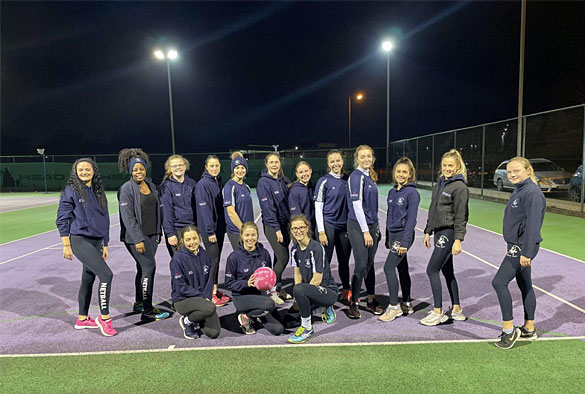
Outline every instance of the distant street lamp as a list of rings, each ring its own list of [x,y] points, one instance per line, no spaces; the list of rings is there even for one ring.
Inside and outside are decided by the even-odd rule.
[[[47,184],[46,169],[45,153],[45,149],[43,148],[38,148],[37,151],[37,153],[41,155],[43,160],[43,174],[44,182],[45,194],[48,194]]]
[[[387,53],[387,109],[386,144],[386,176],[389,180],[389,158],[390,136],[390,69],[389,65],[390,57],[390,52],[393,47],[392,41],[387,40],[382,43],[382,47],[383,51]]]
[[[349,96],[348,99],[348,147],[351,148],[352,146],[351,126],[351,122],[352,96]],[[357,93],[354,98],[356,102],[361,102],[365,97],[363,93]]]
[[[169,60],[176,60],[178,56],[178,52],[174,49],[170,49],[165,53],[161,50],[155,50],[154,55],[158,60],[164,60],[167,66],[168,86],[169,98],[170,118],[171,136],[172,154],[176,154],[175,147],[174,123],[172,96],[171,79],[170,64]]]

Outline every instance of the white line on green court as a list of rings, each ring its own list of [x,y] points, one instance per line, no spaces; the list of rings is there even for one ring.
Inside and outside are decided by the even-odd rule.
[[[304,348],[339,347],[370,346],[387,346],[416,345],[474,343],[487,343],[496,342],[498,339],[469,339],[467,340],[430,340],[414,341],[392,342],[368,342],[346,343],[328,343],[294,344],[260,345],[224,346],[177,348],[174,344],[166,348],[156,349],[128,350],[69,353],[8,354],[0,355],[1,358],[51,357],[102,355],[132,354],[143,353],[156,353],[194,351],[216,351],[225,350],[258,349],[287,348],[291,349]],[[553,341],[574,340],[585,340],[585,336],[550,337],[540,338],[536,340],[519,338],[519,342]]]
[[[33,203],[11,204],[9,205],[15,206],[24,205],[28,205],[28,206],[21,208],[13,208],[11,207],[10,209],[4,210],[0,213],[12,212],[20,210],[24,210],[29,209],[41,207],[49,205],[53,205],[59,201],[57,198],[56,200],[49,202],[45,202],[37,204]],[[1,205],[0,208],[2,208]]]

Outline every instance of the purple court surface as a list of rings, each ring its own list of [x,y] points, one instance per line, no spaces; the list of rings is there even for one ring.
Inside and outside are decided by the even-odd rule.
[[[195,347],[287,344],[287,334],[275,338],[261,328],[256,335],[243,335],[238,325],[233,304],[218,309],[223,328],[219,339],[200,338],[194,341],[185,339],[179,327],[177,313],[163,321],[140,325],[140,314],[131,314],[134,291],[135,264],[119,239],[118,214],[112,217],[109,265],[114,273],[111,301],[114,326],[120,334],[110,338],[102,336],[98,330],[73,330],[77,314],[77,294],[82,267],[78,260],[71,261],[63,259],[58,232],[54,231],[0,245],[0,355],[182,348]],[[412,314],[384,324],[363,308],[361,320],[353,321],[346,316],[347,307],[336,303],[337,321],[329,326],[322,322],[319,314],[315,313],[314,324],[316,336],[309,342],[313,344],[371,342],[394,342],[491,339],[499,336],[501,315],[496,296],[491,286],[491,281],[505,253],[505,243],[500,235],[469,225],[462,254],[455,257],[455,270],[459,285],[462,306],[469,320],[452,322],[435,327],[425,327],[418,322],[430,310],[431,292],[425,269],[432,251],[422,245],[422,233],[427,213],[420,208],[415,243],[408,254],[412,284],[412,295],[416,312]],[[540,337],[585,336],[585,262],[542,249],[533,262],[533,282],[537,298],[536,326]],[[154,299],[165,308],[170,297],[169,256],[163,242],[158,249]],[[383,267],[388,251],[381,243],[376,256],[376,281],[378,298],[385,307],[388,301]],[[514,302],[515,322],[521,325],[523,316],[520,292],[513,281],[510,286]],[[226,239],[220,265],[220,283],[227,257],[232,249]],[[291,292],[292,270],[289,265],[285,271],[286,287]],[[96,280],[90,313],[97,318]],[[443,306],[449,309],[450,299],[443,280]],[[335,257],[331,268],[337,280],[337,263]],[[385,224],[385,212],[380,210],[381,229]],[[287,303],[280,309],[283,315],[291,304]],[[385,207],[385,199],[380,195],[380,206]],[[271,249],[261,233],[263,244]]]

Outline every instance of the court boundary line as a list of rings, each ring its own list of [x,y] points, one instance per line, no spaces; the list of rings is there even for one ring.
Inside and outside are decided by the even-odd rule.
[[[473,339],[449,340],[396,341],[376,342],[336,343],[283,344],[259,345],[223,346],[193,347],[177,348],[176,345],[170,345],[166,348],[150,349],[119,350],[113,351],[78,352],[50,353],[20,354],[1,354],[0,358],[62,357],[96,355],[105,355],[128,354],[177,352],[196,351],[210,351],[225,350],[256,349],[287,348],[291,349],[304,348],[341,347],[368,346],[387,346],[444,344],[463,343],[467,344],[472,343],[490,343],[495,342],[499,339]],[[523,338],[517,340],[523,342],[548,341],[585,340],[585,336],[567,336],[565,337],[548,337],[535,339]]]
[[[46,203],[38,204],[35,205],[22,208],[18,208],[10,209],[3,211],[0,212],[0,214],[5,213],[17,211],[21,210],[32,209],[49,205],[52,205],[59,201],[60,200],[56,200],[56,201]],[[27,205],[27,203],[23,203],[25,204],[19,204],[22,205]]]

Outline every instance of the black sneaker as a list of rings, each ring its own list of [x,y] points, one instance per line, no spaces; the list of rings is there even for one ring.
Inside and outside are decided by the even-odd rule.
[[[144,307],[142,302],[134,302],[133,307],[133,313],[140,313],[144,311]]]
[[[358,303],[352,302],[349,307],[348,313],[348,317],[351,319],[358,319],[361,317],[360,312],[358,308]]]
[[[375,315],[381,315],[384,311],[385,310],[381,307],[380,306],[376,299],[375,299],[371,302],[368,301],[366,305],[366,310],[374,314]]]
[[[511,349],[521,334],[521,330],[517,327],[516,326],[511,334],[504,333],[503,331],[500,335],[500,339],[498,342],[494,343],[495,346],[501,349]]]
[[[535,330],[531,331],[527,330],[524,326],[520,326],[519,328],[521,332],[521,337],[524,338],[528,339],[533,340],[537,339],[538,337]]]
[[[151,311],[142,313],[141,318],[142,321],[157,321],[165,319],[169,317],[171,315],[167,312],[161,310],[157,308],[153,308]]]

